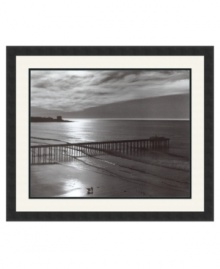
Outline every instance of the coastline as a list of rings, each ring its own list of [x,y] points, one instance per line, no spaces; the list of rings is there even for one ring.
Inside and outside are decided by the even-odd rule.
[[[63,120],[61,116],[57,116],[57,117],[58,118],[54,119],[50,117],[31,117],[31,118],[30,122],[33,123],[42,123],[47,122],[45,123],[50,122],[60,122],[58,123],[63,122],[73,122],[68,120]]]

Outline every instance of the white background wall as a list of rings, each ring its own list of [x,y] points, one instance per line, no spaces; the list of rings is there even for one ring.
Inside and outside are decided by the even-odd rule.
[[[2,123],[3,129],[0,133],[2,142],[1,151],[0,208],[0,268],[42,268],[153,268],[220,268],[220,225],[219,164],[219,140],[215,142],[216,161],[215,186],[215,222],[179,222],[145,222],[137,223],[133,222],[125,223],[119,222],[113,223],[107,222],[103,223],[43,222],[10,223],[5,221],[5,124]],[[201,1],[195,0],[175,1],[168,0],[164,1],[130,0],[122,1],[118,0],[104,1],[99,0],[85,1],[64,0],[60,1],[48,1],[44,0],[32,1],[19,0],[19,1],[2,0],[0,10],[0,56],[1,120],[5,119],[5,82],[6,72],[5,45],[12,45],[215,45],[215,100],[216,106],[215,135],[219,138],[220,132],[217,116],[220,111],[219,101],[219,59],[220,39],[219,34],[220,22],[219,15],[220,5],[218,0]]]

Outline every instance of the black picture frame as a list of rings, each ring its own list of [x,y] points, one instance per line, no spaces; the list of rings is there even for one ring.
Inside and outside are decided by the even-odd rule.
[[[81,46],[9,46],[7,50],[7,118],[7,200],[6,217],[7,221],[214,221],[214,177],[213,173],[214,169],[214,79],[214,46],[175,46],[131,47],[125,47],[93,46],[95,47]],[[60,211],[17,211],[16,208],[16,173],[16,120],[17,122],[16,113],[16,56],[179,56],[183,57],[192,56],[204,56],[204,154],[204,211],[143,211],[125,211],[121,212],[111,211],[95,211],[82,212],[76,211],[72,212]]]

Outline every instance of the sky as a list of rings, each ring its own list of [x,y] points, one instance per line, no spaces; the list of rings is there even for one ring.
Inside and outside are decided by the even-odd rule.
[[[160,96],[182,94],[188,94],[190,86],[190,73],[186,70],[31,70],[31,106],[43,108],[51,110],[58,110],[66,112],[79,111],[92,107],[113,103],[131,100]]]

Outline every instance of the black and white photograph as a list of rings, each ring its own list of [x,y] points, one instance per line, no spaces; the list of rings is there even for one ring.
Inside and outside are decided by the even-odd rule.
[[[29,69],[30,126],[29,181],[29,198],[36,198],[191,198],[191,69]]]

